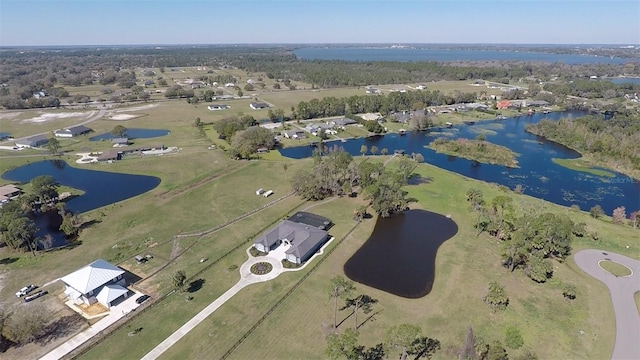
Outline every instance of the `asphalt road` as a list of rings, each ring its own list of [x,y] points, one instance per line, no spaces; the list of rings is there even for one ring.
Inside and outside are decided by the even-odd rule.
[[[616,333],[614,347],[611,359],[616,360],[640,360],[640,316],[634,300],[634,293],[640,291],[640,261],[621,255],[600,250],[591,249],[580,251],[573,256],[577,265],[588,274],[604,283],[608,288],[610,293],[615,315]],[[602,269],[598,263],[603,260],[609,260],[623,264],[634,272],[628,277],[617,277]]]

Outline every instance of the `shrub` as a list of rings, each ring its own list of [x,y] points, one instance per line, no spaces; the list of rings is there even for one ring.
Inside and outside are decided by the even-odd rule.
[[[567,283],[563,285],[562,293],[565,299],[572,300],[576,298],[576,288],[573,284]]]
[[[509,300],[505,290],[503,286],[496,282],[489,283],[488,292],[484,299],[484,301],[488,304],[495,310],[504,310],[508,306]]]
[[[596,218],[600,218],[603,214],[604,216],[604,212],[600,205],[595,205],[590,209],[590,213],[591,217]]]
[[[510,348],[513,349],[517,349],[523,346],[523,340],[520,332],[516,327],[512,326],[511,326],[506,329],[505,334],[505,345]]]

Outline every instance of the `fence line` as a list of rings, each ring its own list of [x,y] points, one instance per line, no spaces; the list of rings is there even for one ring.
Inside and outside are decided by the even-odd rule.
[[[251,334],[275,311],[303,282],[319,267],[340,244],[354,231],[361,222],[359,220],[332,248],[328,250],[324,256],[320,257],[310,270],[306,273],[303,276],[299,281],[295,283],[293,287],[286,293],[241,337],[220,359],[223,360],[228,358]]]

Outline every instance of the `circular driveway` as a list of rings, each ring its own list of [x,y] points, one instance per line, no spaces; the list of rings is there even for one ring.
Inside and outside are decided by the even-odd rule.
[[[634,300],[634,293],[640,291],[640,261],[622,255],[600,250],[591,249],[579,251],[573,256],[578,267],[588,274],[604,283],[608,288],[610,293],[615,315],[616,334],[613,352],[611,358],[615,360],[640,359],[640,316]],[[627,267],[633,272],[630,276],[618,277],[604,270],[599,265],[599,261],[610,260],[621,264]]]

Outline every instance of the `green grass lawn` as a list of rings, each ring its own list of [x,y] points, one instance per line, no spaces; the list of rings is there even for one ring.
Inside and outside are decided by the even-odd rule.
[[[631,275],[632,271],[627,267],[619,263],[612,261],[605,260],[599,262],[598,265],[603,269],[617,277],[625,277]]]

